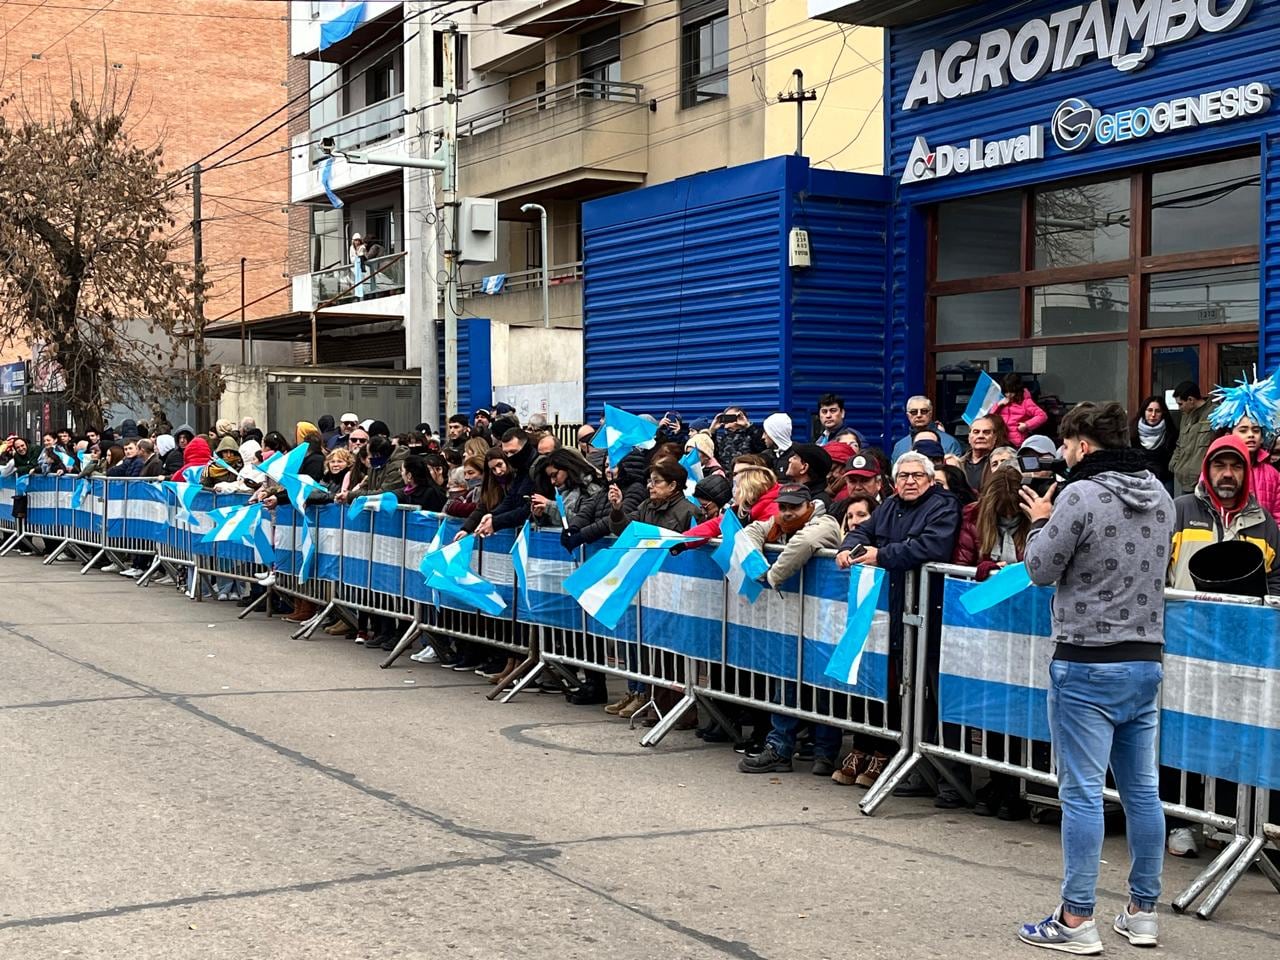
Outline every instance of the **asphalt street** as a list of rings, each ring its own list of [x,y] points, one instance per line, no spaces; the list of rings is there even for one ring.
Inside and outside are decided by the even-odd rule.
[[[140,589],[123,578],[12,556],[0,561],[0,960],[60,958],[324,958],[737,958],[1011,958],[1037,955],[1013,938],[1017,922],[1042,918],[1056,902],[1060,853],[1056,828],[979,819],[967,811],[937,811],[924,800],[890,800],[874,818],[857,812],[858,791],[810,776],[807,763],[774,777],[739,775],[733,750],[675,732],[656,749],[644,749],[626,723],[547,695],[529,694],[507,705],[490,704],[483,679],[409,661],[379,671],[376,656],[346,640],[294,641],[279,620],[236,621],[234,604],[194,603],[167,587]],[[1280,954],[1280,899],[1257,873],[1247,876],[1210,924],[1163,909],[1162,948],[1144,955],[1236,959]],[[1122,837],[1112,837],[1102,871],[1102,911],[1122,905],[1126,856]],[[1203,861],[1168,864],[1165,901],[1187,884]],[[1106,929],[1107,954],[1143,956]]]

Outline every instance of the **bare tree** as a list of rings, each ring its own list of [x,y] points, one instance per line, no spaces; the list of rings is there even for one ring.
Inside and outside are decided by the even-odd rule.
[[[41,104],[34,110],[26,100],[4,103],[13,119],[0,122],[0,341],[37,340],[62,370],[68,404],[80,424],[101,423],[105,409],[114,403],[177,398],[191,390],[204,399],[214,394],[210,387],[175,372],[181,334],[193,328],[196,279],[190,265],[174,257],[182,235],[172,214],[177,193],[174,179],[163,174],[162,144],[138,144],[128,123],[134,83],[114,77],[106,64],[101,83],[92,83],[74,74],[65,107]]]

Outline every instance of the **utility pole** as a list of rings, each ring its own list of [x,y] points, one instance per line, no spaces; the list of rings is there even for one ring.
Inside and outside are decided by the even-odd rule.
[[[422,420],[439,430],[439,361],[436,338],[436,321],[439,298],[435,244],[439,236],[434,199],[432,175],[422,168],[407,167],[404,179],[406,209],[405,238],[407,252],[405,329],[407,367],[420,369],[420,414]],[[437,108],[421,109],[435,100],[433,76],[434,70],[433,30],[426,0],[408,0],[405,4],[405,87],[406,107],[410,111],[406,119],[406,133],[411,139],[407,147],[418,159],[431,156],[432,135]]]
[[[792,102],[796,103],[797,111],[796,146],[795,155],[803,156],[804,121],[803,116],[805,102],[815,101],[817,97],[816,90],[805,91],[803,73],[802,69],[794,69],[793,74],[796,80],[796,91],[792,93],[780,93],[777,101],[787,103]]]
[[[246,291],[245,287],[246,265],[247,258],[242,256],[240,260],[240,316],[241,338],[241,365],[247,365],[246,341]]]
[[[458,257],[460,250],[457,187],[458,166],[457,159],[458,99],[457,90],[457,47],[458,29],[456,23],[446,22],[442,47],[442,69],[445,92],[445,117],[442,140],[443,158],[446,164],[442,179],[442,208],[438,215],[437,231],[441,222],[447,222],[446,243],[441,245],[444,265],[445,287],[443,308],[445,360],[445,417],[458,413],[458,379],[457,360],[458,338]],[[440,421],[427,421],[436,426]]]
[[[527,203],[521,206],[521,213],[538,212],[540,221],[540,245],[542,266],[541,275],[542,310],[544,323],[544,328],[550,328],[549,299],[549,286],[548,215],[544,206],[536,203]]]
[[[196,428],[201,431],[205,426],[205,392],[203,382],[205,352],[204,333],[205,316],[204,273],[202,226],[201,165],[197,161],[192,168],[192,213],[193,257],[196,282],[194,299],[195,315],[195,366],[197,374],[196,393],[197,408],[196,413]]]

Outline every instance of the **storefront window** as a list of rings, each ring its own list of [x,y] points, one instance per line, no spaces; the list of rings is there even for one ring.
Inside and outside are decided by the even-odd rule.
[[[1155,173],[1151,176],[1151,253],[1158,255],[1258,244],[1259,233],[1260,189],[1259,157],[1251,157]]]
[[[940,297],[937,301],[937,322],[936,339],[938,343],[964,343],[1014,339],[1020,336],[1020,293],[1017,289]]]
[[[1080,183],[1036,192],[1034,201],[1035,219],[1035,263],[1039,270],[1128,259],[1130,252],[1130,212],[1129,181],[1125,179],[1110,182]]]
[[[1127,331],[1129,324],[1128,295],[1128,281],[1124,277],[1038,287],[1033,289],[1033,318],[1032,335],[1050,337]]]
[[[1259,273],[1256,265],[1198,271],[1184,271],[1150,276],[1149,280],[1148,327],[1176,327],[1259,322]]]
[[[1018,272],[1021,268],[1021,195],[1016,190],[954,201],[940,206],[938,212],[938,251],[937,280],[948,280],[996,274]]]
[[[1126,341],[1106,341],[1094,343],[1063,344],[1028,347],[1000,348],[939,352],[936,356],[938,378],[941,384],[950,379],[970,378],[977,370],[985,370],[998,380],[1006,373],[1018,372],[1035,395],[1042,398],[1053,397],[1068,406],[1085,400],[1098,401],[1116,399],[1126,403],[1128,380],[1128,350]]]

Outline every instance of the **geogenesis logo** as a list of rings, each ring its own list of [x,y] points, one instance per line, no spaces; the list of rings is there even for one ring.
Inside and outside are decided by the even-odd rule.
[[[1271,90],[1266,83],[1253,82],[1195,95],[1175,98],[1146,106],[1103,113],[1081,98],[1069,98],[1061,102],[1053,114],[1050,125],[1053,138],[1058,147],[1065,152],[1076,151],[1095,141],[1102,146],[1258,115],[1267,112],[1271,106]]]
[[[1058,147],[1064,151],[1072,151],[1087,145],[1093,138],[1099,112],[1081,98],[1068,98],[1059,105],[1053,114],[1050,125],[1053,138]]]

